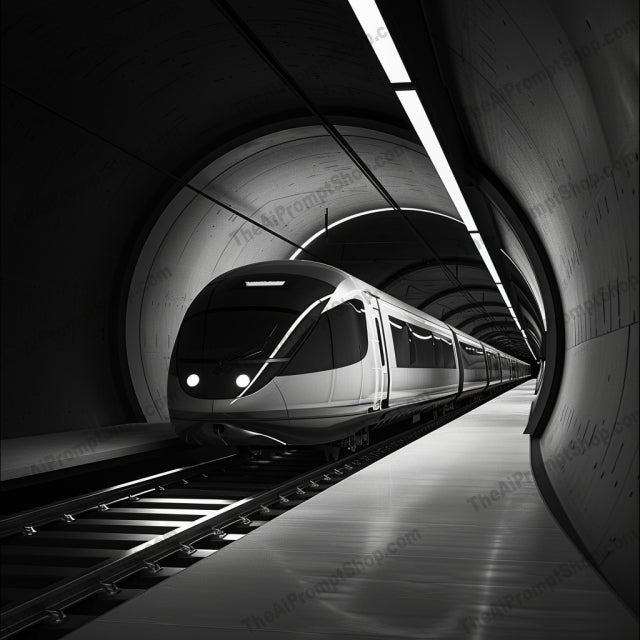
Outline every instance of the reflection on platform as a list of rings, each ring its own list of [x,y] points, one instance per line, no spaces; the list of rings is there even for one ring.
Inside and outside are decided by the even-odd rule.
[[[68,636],[72,640],[147,637],[159,639],[314,638],[379,638],[588,639],[637,637],[637,622],[584,560],[551,516],[539,494],[530,472],[528,436],[523,435],[535,384],[531,380],[367,468],[272,521],[247,536]]]

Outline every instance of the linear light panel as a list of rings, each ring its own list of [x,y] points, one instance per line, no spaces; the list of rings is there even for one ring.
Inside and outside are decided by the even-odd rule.
[[[513,308],[509,307],[508,309],[517,326],[520,331],[522,331],[522,328],[517,317]]]
[[[536,362],[539,362],[540,360],[534,353],[532,349],[526,336],[523,336],[524,338],[525,343],[529,350],[533,358]]]
[[[507,306],[508,307],[512,307],[511,303],[504,287],[501,283],[495,283],[501,295]]]
[[[513,308],[509,307],[509,311],[514,320],[515,324],[516,322],[517,328],[521,331],[522,331],[522,327],[517,317]]]
[[[285,283],[285,281],[246,281],[245,284],[248,287],[274,287],[283,286]]]
[[[410,121],[428,154],[436,170],[463,221],[469,232],[478,232],[477,227],[453,173],[422,104],[415,90],[397,90],[396,93]]]
[[[296,260],[305,248],[306,249],[309,245],[326,232],[326,230],[330,230],[344,223],[359,217],[372,214],[384,212],[394,212],[395,210],[389,207],[369,210],[356,213],[337,220],[329,224],[327,228],[322,228],[304,241],[300,246],[291,256],[289,260]],[[409,210],[441,216],[457,223],[462,224],[460,220],[449,215],[434,211],[425,209],[421,209],[413,207]]]
[[[396,93],[413,127],[422,143],[462,220],[469,232],[491,276],[523,336],[525,343],[535,360],[535,356],[520,324],[493,262],[479,233],[472,215],[421,101],[416,91],[412,89],[397,89]],[[411,82],[408,74],[378,7],[375,0],[348,0],[351,7],[392,85]],[[294,259],[300,254],[298,249],[290,259]],[[321,232],[308,239],[309,243]]]
[[[391,83],[409,83],[410,79],[400,56],[378,8],[374,0],[349,0],[349,3],[381,64]]]
[[[491,276],[495,283],[501,282],[501,279],[498,274],[494,264],[487,250],[482,238],[478,232],[472,232],[470,234]]]

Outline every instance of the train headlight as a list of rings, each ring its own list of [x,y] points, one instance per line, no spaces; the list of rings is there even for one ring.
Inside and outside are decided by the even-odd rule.
[[[187,377],[186,382],[187,386],[192,387],[194,387],[198,385],[200,381],[200,377],[196,374],[191,374]]]
[[[242,374],[237,377],[235,381],[237,386],[241,388],[245,388],[249,385],[250,381],[250,380],[249,376],[245,374]]]

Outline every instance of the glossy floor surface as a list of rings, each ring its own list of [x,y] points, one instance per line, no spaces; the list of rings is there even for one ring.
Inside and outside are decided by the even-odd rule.
[[[160,640],[262,638],[266,640],[398,638],[471,639],[567,639],[637,638],[638,624],[584,560],[548,512],[530,473],[528,436],[523,435],[535,385],[529,381],[351,477],[68,636],[69,640],[149,638]]]

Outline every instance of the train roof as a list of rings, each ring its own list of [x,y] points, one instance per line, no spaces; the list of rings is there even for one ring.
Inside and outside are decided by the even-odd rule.
[[[302,272],[306,275],[322,281],[336,287],[346,281],[351,281],[354,288],[368,292],[391,305],[397,307],[410,314],[427,316],[431,323],[444,330],[454,330],[456,334],[474,344],[481,344],[486,348],[503,356],[525,363],[517,358],[506,353],[473,337],[410,305],[379,290],[370,284],[350,274],[330,265],[314,261],[302,260],[285,260],[281,261],[264,261],[241,266],[224,273],[218,277],[237,276],[250,276],[262,273],[266,270],[284,274],[298,274]]]

